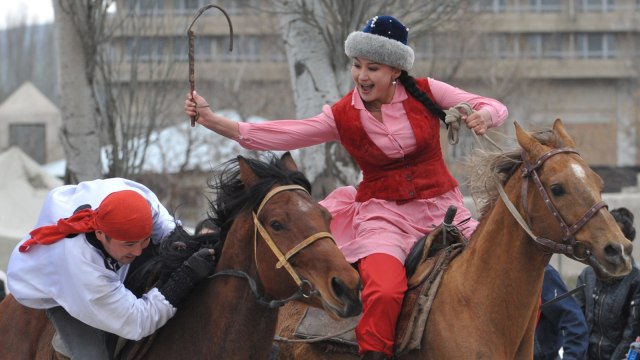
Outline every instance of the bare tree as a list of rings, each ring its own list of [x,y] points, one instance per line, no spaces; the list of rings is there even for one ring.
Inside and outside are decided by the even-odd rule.
[[[158,36],[167,30],[161,16],[154,16],[159,2],[148,0],[135,0],[119,3],[122,7],[113,12],[114,0],[55,0],[56,21],[61,23],[59,41],[61,62],[61,108],[64,122],[62,135],[68,162],[69,183],[91,178],[120,176],[134,179],[142,170],[150,138],[154,132],[174,123],[167,117],[170,100],[180,95],[167,83],[175,70],[171,39]],[[106,161],[106,169],[102,169],[101,150]]]
[[[102,39],[100,25],[106,16],[106,5],[105,1],[54,0],[55,28],[59,69],[60,93],[60,107],[63,123],[61,129],[61,137],[67,160],[66,183],[76,183],[83,180],[102,178],[100,155],[99,123],[96,112],[96,101],[93,90],[95,79],[95,54]]]
[[[388,0],[365,1],[361,0],[350,1],[328,0],[317,1],[311,0],[275,0],[281,27],[280,31],[285,42],[296,107],[296,117],[303,118],[317,114],[323,105],[337,101],[349,88],[351,82],[349,72],[349,59],[344,55],[343,44],[349,32],[361,29],[367,19],[378,14],[392,13],[411,27],[412,37],[424,35],[458,14],[466,0],[406,1],[400,7],[396,1]],[[343,148],[334,144],[325,144],[302,150],[301,166],[314,184],[314,196],[323,197],[338,185],[355,183],[359,175],[359,171]]]

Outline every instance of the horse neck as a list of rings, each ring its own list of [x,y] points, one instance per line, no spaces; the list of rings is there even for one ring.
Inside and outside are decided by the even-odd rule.
[[[496,288],[494,293],[499,294],[505,291],[518,291],[524,298],[533,297],[540,294],[545,265],[549,262],[550,255],[540,250],[513,216],[503,201],[499,200],[494,206],[482,219],[472,238],[468,247],[463,253],[459,262],[463,264],[458,270],[464,274],[467,284],[479,288],[493,288],[502,287],[502,291]],[[505,191],[516,208],[521,208],[521,198],[520,194],[522,181],[520,176],[514,175],[505,186]]]
[[[203,282],[193,291],[176,316],[176,330],[188,333],[190,337],[197,336],[201,339],[191,339],[186,343],[191,345],[179,349],[180,355],[175,358],[214,358],[218,359],[237,358],[268,358],[275,331],[277,319],[277,309],[271,309],[258,303],[255,296],[251,291],[246,279],[224,275],[211,278]],[[259,291],[262,291],[253,256],[253,224],[249,213],[248,219],[237,219],[227,237],[215,272],[227,269],[243,271],[258,283]],[[167,341],[175,344],[176,339],[167,339]],[[173,336],[178,336],[174,330]]]

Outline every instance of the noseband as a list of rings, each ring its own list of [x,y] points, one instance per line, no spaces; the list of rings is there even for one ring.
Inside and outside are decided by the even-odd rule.
[[[319,232],[310,236],[290,250],[285,254],[280,250],[258,219],[258,215],[267,202],[275,195],[283,191],[301,190],[308,194],[308,192],[304,187],[297,185],[284,185],[272,189],[265,197],[261,203],[257,211],[252,213],[255,226],[254,239],[254,260],[257,268],[257,234],[259,233],[279,261],[276,265],[276,269],[283,267],[286,269],[298,286],[298,291],[286,299],[268,300],[260,293],[257,282],[250,275],[243,271],[232,269],[219,270],[209,278],[224,276],[231,276],[246,279],[250,289],[259,304],[272,309],[280,307],[292,300],[296,300],[302,298],[308,298],[319,293],[308,280],[302,278],[293,268],[288,260],[294,256],[300,251],[314,242],[323,238],[328,238],[335,243],[333,236],[327,232]]]
[[[294,256],[303,249],[319,239],[328,238],[335,243],[333,236],[327,232],[319,232],[308,237],[285,254],[280,250],[258,219],[258,216],[265,205],[274,195],[284,191],[301,190],[308,194],[308,192],[304,187],[297,185],[284,185],[272,189],[265,197],[259,206],[257,211],[253,213],[253,218],[255,226],[254,239],[254,257],[257,267],[257,234],[259,233],[279,261],[276,265],[276,269],[284,267],[296,283],[302,289],[306,288],[309,290],[303,290],[303,294],[307,297],[311,296],[315,291],[310,283],[306,280],[302,280],[298,273],[294,270],[288,260]]]
[[[555,155],[561,153],[574,153],[580,155],[576,150],[565,147],[551,150],[543,155],[533,164],[528,161],[526,154],[522,153],[523,166],[522,173],[523,178],[521,195],[525,216],[527,219],[527,224],[531,227],[530,215],[528,213],[527,200],[529,178],[532,179],[535,186],[542,197],[544,202],[555,218],[565,234],[561,242],[557,242],[546,238],[535,236],[531,236],[535,242],[542,246],[546,250],[555,253],[564,254],[578,260],[585,260],[576,258],[575,249],[577,242],[574,235],[603,207],[608,207],[604,201],[600,201],[595,204],[573,225],[570,227],[562,217],[542,184],[538,175],[537,170],[546,160]]]

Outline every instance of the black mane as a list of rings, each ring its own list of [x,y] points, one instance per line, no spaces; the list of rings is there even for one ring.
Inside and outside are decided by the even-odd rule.
[[[176,270],[187,258],[200,249],[204,247],[215,249],[216,261],[221,253],[226,236],[235,218],[243,211],[256,210],[263,198],[274,185],[301,185],[311,193],[311,187],[309,182],[301,172],[287,170],[280,159],[274,153],[265,153],[266,161],[244,158],[255,174],[260,179],[256,185],[248,189],[244,185],[240,180],[239,158],[228,161],[214,170],[215,176],[209,182],[209,187],[214,193],[214,200],[210,200],[209,218],[220,228],[220,233],[209,233],[195,236],[190,234],[179,225],[161,245],[157,247],[150,246],[140,258],[135,261],[125,282],[125,286],[139,297],[151,288],[167,281],[172,272]]]
[[[239,158],[231,160],[221,165],[216,177],[209,182],[209,186],[215,194],[215,199],[210,202],[210,216],[216,225],[220,228],[221,240],[224,240],[234,220],[241,212],[246,211],[256,210],[267,193],[275,185],[299,185],[311,192],[311,185],[307,178],[299,171],[290,171],[286,169],[279,157],[269,152],[263,155],[266,161],[244,158],[260,181],[248,190],[240,180]]]
[[[188,233],[182,226],[177,224],[175,229],[161,245],[150,245],[143,253],[143,255],[138,258],[131,264],[131,268],[125,282],[125,287],[139,297],[153,287],[162,284],[167,281],[170,275],[180,266],[194,253],[202,248],[215,248],[216,260],[222,249],[222,243],[217,233],[209,233],[195,236]]]

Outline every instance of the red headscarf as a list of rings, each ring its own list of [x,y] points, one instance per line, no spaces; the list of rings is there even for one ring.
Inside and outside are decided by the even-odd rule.
[[[150,205],[142,195],[132,190],[124,190],[109,194],[100,204],[96,210],[88,209],[81,210],[66,219],[59,219],[56,225],[42,226],[30,232],[31,238],[23,243],[19,248],[20,253],[29,251],[31,246],[36,244],[47,245],[53,244],[70,234],[86,233],[101,230],[110,238],[119,241],[139,241],[148,238],[152,232],[152,214]]]

